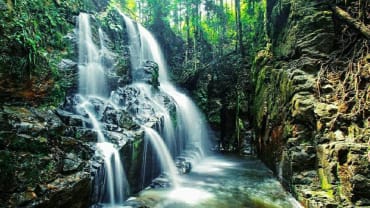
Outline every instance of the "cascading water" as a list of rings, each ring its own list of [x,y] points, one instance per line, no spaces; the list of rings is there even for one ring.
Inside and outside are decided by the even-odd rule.
[[[78,32],[79,30],[78,41],[79,62],[78,66],[79,70],[79,93],[83,95],[91,95],[106,96],[107,94],[106,83],[104,73],[104,69],[101,63],[101,58],[99,52],[99,50],[92,40],[92,35],[89,20],[89,15],[84,13],[79,14],[78,26],[79,25]]]
[[[166,63],[160,48],[157,42],[151,33],[139,24],[135,23],[130,19],[122,15],[125,21],[130,43],[130,53],[132,76],[134,83],[124,89],[118,89],[110,94],[105,77],[105,71],[108,67],[104,65],[104,55],[111,52],[104,46],[103,30],[99,29],[99,38],[95,42],[100,42],[100,47],[95,45],[92,36],[88,14],[81,13],[78,20],[79,76],[79,90],[77,110],[89,118],[92,126],[98,137],[97,154],[103,155],[105,171],[104,177],[105,184],[101,188],[99,202],[111,206],[122,204],[128,195],[128,184],[119,154],[114,145],[106,138],[100,121],[102,117],[101,109],[95,105],[96,100],[116,108],[124,109],[131,113],[134,121],[144,129],[146,141],[153,147],[153,153],[160,163],[161,171],[167,175],[175,188],[179,186],[178,172],[173,158],[180,155],[190,160],[200,157],[203,153],[202,140],[207,140],[207,131],[201,115],[192,101],[184,94],[178,91],[168,79]],[[153,62],[157,63],[160,85],[158,89],[153,90],[152,86],[144,81],[146,67],[152,67]],[[128,91],[133,90],[132,98],[126,96],[123,103],[119,101],[120,95],[116,96],[119,90]],[[176,110],[171,113],[168,103],[173,100]],[[144,152],[144,159],[142,163],[146,164],[147,152]],[[142,177],[146,178],[146,166],[144,168]],[[157,119],[151,120],[155,118],[161,118],[159,124]],[[132,105],[139,105],[133,109]]]
[[[166,141],[171,153],[178,155],[180,154],[190,160],[194,163],[202,157],[204,156],[204,151],[208,138],[208,131],[202,115],[189,97],[179,91],[168,79],[167,65],[160,47],[158,43],[151,33],[138,23],[136,23],[121,13],[127,26],[129,35],[130,47],[131,56],[137,58],[132,63],[132,70],[134,71],[141,67],[145,61],[150,60],[158,64],[160,85],[159,90],[169,95],[176,103],[176,124],[175,134],[167,131],[174,127],[169,116],[165,114],[164,125],[164,132],[162,135]],[[143,83],[142,88],[146,88],[145,92],[150,90],[151,86]],[[156,105],[163,106],[163,102],[155,102]],[[160,108],[165,109],[165,107]]]
[[[146,136],[150,141],[155,148],[159,157],[159,159],[164,166],[164,171],[169,174],[173,183],[174,187],[177,187],[179,184],[179,180],[177,174],[177,170],[174,162],[167,148],[160,135],[154,130],[152,128],[144,127],[145,132]]]
[[[98,99],[108,103],[108,100],[104,99],[108,94],[107,84],[105,80],[104,64],[102,62],[103,57],[100,55],[104,53],[105,48],[101,30],[99,30],[99,36],[101,45],[100,49],[94,44],[92,36],[88,14],[80,13],[78,21],[78,36],[79,62],[78,66],[79,70],[79,97],[81,101],[77,108],[86,113],[92,124],[93,129],[97,132],[98,137],[97,150],[104,157],[105,177],[106,182],[104,187],[100,187],[102,190],[101,203],[106,203],[114,207],[116,204],[123,203],[128,194],[128,184],[122,164],[119,153],[113,144],[108,141],[104,136],[98,116],[99,112],[96,112],[96,108],[90,99]]]

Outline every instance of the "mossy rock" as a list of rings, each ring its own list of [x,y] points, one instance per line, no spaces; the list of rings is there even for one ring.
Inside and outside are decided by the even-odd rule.
[[[49,148],[48,143],[48,139],[44,137],[40,136],[36,138],[28,135],[22,134],[18,134],[13,137],[8,145],[8,148],[15,151],[20,151],[34,153],[43,153],[48,152]]]
[[[138,124],[137,124],[133,121],[131,116],[125,111],[122,111],[122,114],[118,122],[119,127],[130,130],[137,129],[139,128]]]

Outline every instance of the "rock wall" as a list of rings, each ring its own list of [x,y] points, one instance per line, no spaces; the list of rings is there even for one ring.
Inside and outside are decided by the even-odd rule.
[[[213,139],[217,149],[223,151],[236,151],[240,149],[245,139],[246,131],[249,130],[248,113],[248,106],[247,102],[249,93],[243,90],[248,88],[249,80],[249,76],[244,69],[248,68],[247,64],[240,55],[234,52],[223,57],[219,60],[212,62],[207,66],[196,73],[188,83],[192,87],[189,87],[192,91],[193,96],[198,105],[202,110],[215,134]]]
[[[22,107],[2,106],[0,112],[1,125],[0,138],[0,155],[1,175],[0,180],[1,185],[0,189],[1,197],[0,204],[4,207],[13,207],[17,206],[56,207],[64,206],[81,207],[87,206],[89,202],[89,193],[91,192],[90,177],[90,166],[88,161],[94,153],[91,145],[82,139],[81,140],[71,135],[71,129],[64,125],[60,118],[50,110],[44,110],[27,107]]]
[[[255,144],[259,155],[279,177],[283,183],[305,207],[358,207],[370,205],[370,198],[368,192],[370,183],[369,166],[369,140],[370,136],[369,117],[369,55],[366,49],[369,45],[365,37],[342,21],[332,11],[333,6],[327,1],[287,0],[267,0],[266,28],[270,42],[265,49],[256,54],[252,69],[252,80],[254,91],[250,104],[251,108],[251,118],[255,131]],[[352,7],[341,3],[337,4],[344,9]],[[348,42],[349,33],[352,42]]]

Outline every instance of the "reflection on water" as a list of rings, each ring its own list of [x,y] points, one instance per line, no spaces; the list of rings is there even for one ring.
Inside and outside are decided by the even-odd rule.
[[[242,207],[261,208],[290,208],[301,207],[283,188],[279,182],[273,176],[271,171],[265,167],[261,161],[252,157],[241,157],[225,155],[209,157],[205,159],[200,163],[194,166],[190,174],[182,176],[182,187],[174,190],[168,189],[149,189],[142,191],[136,199],[149,207],[168,208],[188,208],[192,207],[207,208],[211,207],[214,208],[238,208]]]

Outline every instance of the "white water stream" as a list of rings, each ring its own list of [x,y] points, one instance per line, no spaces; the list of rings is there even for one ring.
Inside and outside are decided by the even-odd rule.
[[[176,105],[176,127],[173,127],[173,122],[171,122],[169,114],[166,109],[163,102],[159,102],[154,96],[150,95],[151,85],[142,83],[141,82],[140,89],[146,92],[155,106],[158,106],[159,111],[164,110],[164,132],[163,136],[171,153],[183,156],[195,163],[201,159],[204,155],[204,150],[208,141],[208,132],[207,127],[202,115],[195,105],[187,95],[181,92],[172,84],[168,78],[168,73],[167,64],[157,40],[154,37],[150,32],[141,25],[132,21],[131,19],[122,14],[125,21],[129,37],[131,57],[136,57],[132,62],[132,70],[135,71],[140,69],[147,60],[152,61],[158,64],[160,85],[159,90],[166,94],[174,100]]]
[[[108,200],[102,202],[112,205],[123,203],[128,194],[128,184],[119,153],[114,145],[107,140],[103,133],[98,117],[98,113],[89,99],[98,96],[106,102],[110,102],[106,99],[103,98],[110,94],[108,94],[107,84],[105,80],[104,63],[103,65],[101,55],[104,50],[106,50],[103,44],[101,30],[99,30],[100,48],[95,45],[93,41],[89,19],[89,14],[81,13],[78,19],[78,41],[79,61],[78,65],[79,71],[79,93],[82,101],[78,108],[82,108],[87,113],[88,117],[92,124],[94,131],[96,131],[98,136],[97,151],[104,156],[105,178],[106,183],[105,187],[101,187],[105,192],[104,194]]]

